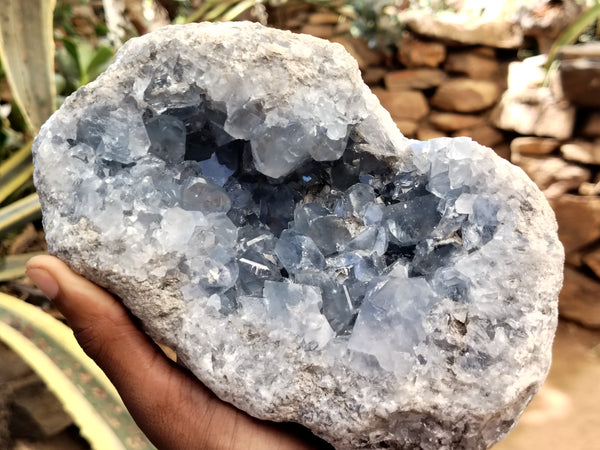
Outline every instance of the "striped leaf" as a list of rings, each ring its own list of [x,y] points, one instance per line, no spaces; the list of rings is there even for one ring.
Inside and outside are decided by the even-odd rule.
[[[64,408],[71,416],[80,429],[82,436],[87,439],[93,449],[104,450],[155,449],[139,429],[125,408],[117,392],[105,375],[77,344],[70,329],[38,308],[13,297],[0,293],[0,341],[4,342],[32,368],[62,403]]]
[[[53,12],[56,0],[3,0],[0,9],[0,58],[8,79],[14,99],[31,131],[34,135],[54,110],[56,103],[56,92],[54,76]]]

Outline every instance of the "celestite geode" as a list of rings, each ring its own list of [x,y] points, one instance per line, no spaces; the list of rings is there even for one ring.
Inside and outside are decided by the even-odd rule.
[[[300,422],[339,448],[487,448],[509,431],[546,376],[557,317],[556,301],[562,278],[563,252],[556,235],[556,221],[542,194],[522,172],[483,147],[465,138],[421,142],[405,139],[363,82],[355,62],[338,44],[246,23],[171,26],[126,43],[104,75],[72,95],[44,126],[34,144],[35,180],[41,198],[48,248],[82,274],[118,295],[153,337],[175,348],[181,361],[221,398],[261,419]]]

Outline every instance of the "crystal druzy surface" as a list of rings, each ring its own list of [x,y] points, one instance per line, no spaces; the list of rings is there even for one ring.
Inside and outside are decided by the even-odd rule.
[[[555,218],[541,194],[521,171],[467,138],[412,141],[404,138],[362,81],[356,64],[339,45],[246,23],[168,27],[125,44],[106,73],[71,96],[43,128],[34,144],[35,178],[42,203],[49,249],[78,271],[118,295],[154,337],[174,347],[183,363],[221,398],[262,419],[301,422],[339,448],[487,448],[510,429],[547,374],[556,319],[556,297],[561,283],[562,249],[557,240]]]

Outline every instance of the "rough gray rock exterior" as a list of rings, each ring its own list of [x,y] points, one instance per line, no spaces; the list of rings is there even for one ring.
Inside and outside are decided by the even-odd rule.
[[[221,398],[261,419],[300,422],[339,448],[487,448],[507,434],[546,376],[557,318],[557,296],[562,280],[563,250],[557,239],[555,218],[543,196],[523,172],[467,138],[407,141],[362,81],[356,64],[340,45],[246,23],[170,26],[125,44],[106,73],[71,96],[42,129],[34,144],[35,180],[42,204],[48,248],[80,273],[118,295],[144,325],[149,334],[175,348],[182,362]]]

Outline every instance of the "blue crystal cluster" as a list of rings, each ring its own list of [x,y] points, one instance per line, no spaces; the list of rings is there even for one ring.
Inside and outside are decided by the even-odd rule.
[[[94,107],[77,125],[77,133],[67,152],[81,169],[95,174],[82,180],[78,195],[103,204],[97,219],[105,223],[109,215],[122,216],[131,229],[143,230],[148,240],[174,258],[185,277],[181,281],[182,296],[189,302],[206,302],[222,315],[241,314],[265,324],[277,316],[300,334],[306,345],[322,347],[335,338],[348,340],[348,349],[375,356],[382,367],[397,372],[401,354],[412,355],[414,347],[424,339],[423,319],[431,306],[442,297],[457,302],[469,302],[469,280],[454,268],[455,261],[486,244],[495,234],[499,205],[487,196],[477,195],[477,179],[473,179],[471,145],[467,140],[438,140],[428,144],[414,142],[412,162],[393,166],[382,157],[356,150],[361,138],[350,125],[342,138],[332,141],[322,129],[308,133],[299,122],[266,130],[262,104],[254,100],[229,114],[225,105],[208,99],[199,89],[187,95],[198,100],[196,105],[161,109],[152,107],[153,92],[161,86],[160,80],[149,84],[143,95],[148,105],[141,114],[125,106],[113,112]],[[391,344],[373,349],[373,336]],[[147,262],[141,259],[131,265],[141,269]],[[305,327],[314,327],[314,334],[303,335]],[[80,221],[80,214],[71,214],[70,221]],[[479,169],[485,171],[485,159]]]
[[[43,127],[33,146],[36,186],[40,196],[49,251],[67,261],[73,269],[117,295],[154,338],[176,349],[179,360],[222,399],[261,419],[299,422],[340,448],[487,448],[508,431],[543,379],[549,366],[563,258],[551,209],[535,185],[518,169],[468,138],[414,141],[404,138],[362,80],[357,64],[340,45],[244,22],[166,27],[123,45],[114,63],[100,78],[75,92]]]

